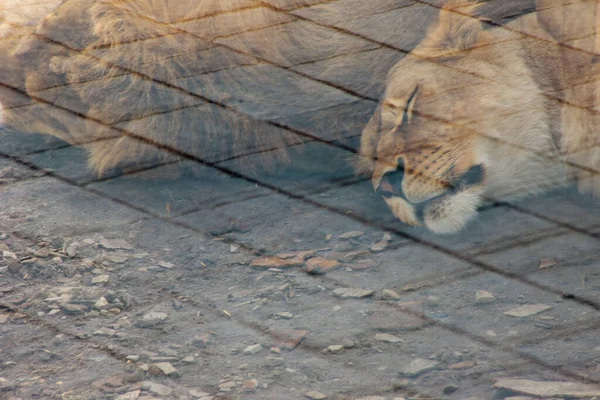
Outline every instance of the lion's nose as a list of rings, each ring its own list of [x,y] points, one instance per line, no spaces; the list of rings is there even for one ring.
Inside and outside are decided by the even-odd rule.
[[[399,196],[403,197],[402,192],[402,181],[404,178],[405,169],[403,160],[400,158],[398,161],[396,170],[388,171],[390,172],[385,173],[381,180],[377,189],[376,188],[376,193],[380,195],[385,198],[388,198],[394,196]]]

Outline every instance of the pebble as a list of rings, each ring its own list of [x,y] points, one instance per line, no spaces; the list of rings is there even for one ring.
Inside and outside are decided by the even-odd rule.
[[[389,242],[385,240],[382,240],[374,244],[370,247],[370,250],[374,252],[381,252],[385,250],[388,246]]]
[[[258,354],[261,350],[262,352],[262,347],[260,344],[256,344],[254,345],[248,346],[245,350],[244,348],[243,354],[248,355]]]
[[[488,304],[492,303],[496,301],[496,297],[491,293],[487,291],[483,290],[477,290],[475,296],[475,300],[476,304]]]
[[[475,366],[475,363],[472,361],[463,361],[461,362],[455,363],[448,366],[449,369],[454,370],[460,370],[467,369],[471,368]]]
[[[140,360],[140,356],[138,355],[130,355],[125,358],[128,360],[134,362],[136,362]]]
[[[127,255],[119,253],[107,253],[102,255],[102,260],[111,263],[117,264],[121,264],[127,261],[129,258]]]
[[[258,385],[258,381],[255,379],[249,379],[251,380],[247,380],[243,381],[241,388],[242,391],[245,392],[251,392],[255,391]]]
[[[443,388],[443,393],[447,395],[451,394],[457,391],[459,388],[457,385],[453,384],[449,384]]]
[[[365,396],[367,397],[362,397],[355,400],[387,400],[387,398],[386,397],[376,396]]]
[[[505,315],[518,318],[523,318],[541,313],[552,309],[553,307],[548,305],[542,304],[527,304],[522,306],[521,306],[503,313]]]
[[[23,266],[17,262],[13,261],[14,262],[10,262],[7,269],[11,272],[11,273],[16,274],[23,268]]]
[[[116,335],[117,331],[112,329],[106,328],[100,328],[100,329],[94,332],[93,333],[94,336],[102,336],[111,337]]]
[[[337,260],[329,259],[321,257],[310,258],[306,263],[306,272],[310,274],[317,275],[324,274],[340,266],[340,264]]]
[[[172,389],[167,386],[154,382],[149,381],[145,381],[143,382],[142,383],[142,389],[148,391],[153,394],[160,396],[169,396],[173,391],[173,389]]]
[[[341,298],[362,298],[371,296],[374,294],[374,290],[361,289],[357,288],[340,288],[333,290],[334,295]]]
[[[249,265],[253,268],[262,268],[266,269],[273,268],[286,268],[298,266],[302,266],[303,262],[296,259],[283,259],[276,257],[260,257],[253,260]]]
[[[96,302],[94,305],[96,309],[103,309],[109,304],[108,300],[104,297],[100,297]]]
[[[154,366],[159,369],[162,373],[168,376],[178,376],[180,375],[177,369],[172,366],[169,362],[161,362],[154,364]]]
[[[50,255],[50,251],[48,247],[43,247],[34,252],[35,257],[46,258]]]
[[[240,250],[241,246],[237,244],[233,243],[231,244],[230,245],[230,252],[232,253],[236,253]]]
[[[400,338],[396,336],[389,334],[376,334],[375,336],[375,340],[391,343],[396,343],[404,341]]]
[[[409,377],[416,377],[424,373],[435,369],[439,366],[439,362],[431,360],[422,359],[422,358],[415,359],[408,365],[400,371],[401,375]]]
[[[90,238],[87,238],[83,240],[83,243],[86,245],[91,245],[95,244],[95,241],[94,240]]]
[[[350,231],[343,234],[338,237],[340,239],[346,240],[347,239],[357,238],[363,235],[365,233],[361,231]]]
[[[192,364],[196,363],[196,360],[194,356],[190,355],[185,357],[180,361],[183,363],[188,364]]]
[[[65,250],[68,257],[70,258],[74,258],[77,254],[78,253],[77,248],[77,244],[75,243],[73,243],[68,246],[67,246],[66,250]]]
[[[102,237],[98,242],[99,245],[104,248],[111,250],[117,249],[132,250],[133,246],[126,241],[122,239],[109,239]]]
[[[65,304],[61,306],[61,309],[67,314],[76,315],[85,313],[88,309],[85,305],[77,304],[72,304],[68,303],[70,304]]]
[[[133,391],[125,393],[116,397],[115,396],[115,400],[134,400],[138,398],[140,393],[140,390],[135,390],[137,391]]]
[[[291,319],[293,318],[293,314],[289,312],[281,312],[273,314],[273,319]]]
[[[93,278],[92,277],[91,283],[93,284],[97,284],[108,283],[110,278],[110,276],[108,275],[100,275]]]
[[[210,397],[210,394],[199,390],[194,389],[190,389],[188,393],[192,396],[196,398]]]
[[[210,335],[206,334],[203,334],[199,335],[195,335],[192,339],[192,344],[196,347],[200,348],[204,348],[208,346],[211,342],[211,338]]]
[[[159,263],[158,261],[158,266],[165,269],[171,269],[175,267],[175,264],[174,264],[170,262],[164,261],[160,261]]]
[[[382,292],[382,298],[385,300],[399,300],[401,297],[398,293],[393,290],[388,289],[384,289]]]
[[[61,264],[62,262],[63,261],[61,257],[57,256],[56,256],[52,258],[52,262],[56,264]]]
[[[136,326],[143,328],[151,327],[157,325],[167,319],[168,315],[167,313],[161,312],[151,311],[143,316],[143,317],[136,322]]]
[[[313,400],[323,400],[327,398],[327,396],[317,391],[310,391],[306,393],[305,392],[305,396],[310,399]]]
[[[3,259],[4,258],[8,259],[17,260],[18,259],[17,255],[13,252],[6,250],[2,252]]]
[[[0,324],[1,324],[5,323],[8,319],[8,315],[4,314],[0,314]]]
[[[282,341],[278,347],[282,347],[287,350],[292,350],[296,348],[304,339],[309,331],[303,330],[293,330],[285,329],[284,330],[280,330],[274,332],[277,337],[281,338]]]
[[[329,345],[327,349],[328,352],[336,354],[342,353],[345,349],[346,348],[342,345]]]

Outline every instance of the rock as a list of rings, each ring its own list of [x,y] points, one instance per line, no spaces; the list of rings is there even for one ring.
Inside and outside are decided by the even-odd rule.
[[[276,337],[281,341],[278,347],[281,347],[287,350],[293,350],[303,341],[306,336],[308,332],[305,330],[296,330],[284,329],[271,332]]]
[[[87,238],[83,240],[83,243],[86,245],[94,245],[95,243],[95,241],[94,240],[90,238]]]
[[[355,288],[340,288],[333,290],[334,295],[341,298],[362,298],[371,296],[374,294],[374,290],[370,290]]]
[[[289,312],[279,312],[281,313],[277,313],[273,314],[272,318],[275,319],[291,319],[293,318],[293,314]]]
[[[373,329],[380,332],[390,333],[402,331],[415,330],[419,329],[433,322],[424,318],[423,307],[423,302],[402,302],[396,304],[397,312],[383,311],[375,311],[370,314],[368,318],[368,322]]]
[[[321,257],[310,258],[306,263],[306,272],[310,274],[317,275],[324,274],[340,266],[340,264],[337,260],[329,259]]]
[[[392,240],[392,236],[391,233],[387,232],[386,231],[383,235],[382,240],[385,241],[389,242]]]
[[[158,362],[160,363],[155,363],[154,366],[159,369],[162,373],[168,376],[178,376],[180,375],[177,369],[172,366],[169,362]]]
[[[428,296],[426,300],[425,301],[425,305],[429,307],[436,307],[440,305],[441,301],[439,297],[437,296]]]
[[[337,237],[340,239],[346,240],[347,239],[357,238],[363,235],[365,233],[361,231],[349,231]]]
[[[94,332],[93,333],[94,336],[102,336],[111,337],[116,335],[117,331],[115,330],[103,327],[99,329]]]
[[[396,336],[389,334],[376,334],[375,336],[375,340],[382,341],[382,342],[395,343],[401,342],[404,341],[400,338]]]
[[[270,367],[275,367],[280,366],[284,364],[284,359],[281,357],[265,357],[265,366]]]
[[[78,247],[76,243],[72,243],[65,249],[66,253],[69,258],[73,258],[76,257],[77,253],[77,247]]]
[[[230,246],[230,251],[231,253],[235,253],[239,252],[239,251],[241,247],[239,244],[231,243]]]
[[[61,308],[66,314],[75,315],[83,314],[88,310],[87,306],[80,304],[73,304],[69,303],[61,306]]]
[[[9,263],[7,268],[9,272],[10,272],[13,274],[17,274],[23,267],[21,264],[15,261],[13,261]]]
[[[511,310],[504,312],[504,316],[505,315],[518,318],[523,318],[541,313],[552,309],[553,307],[548,305],[542,304],[528,304],[521,306]]]
[[[136,362],[140,360],[140,356],[138,355],[130,355],[125,358],[128,360],[134,362]]]
[[[543,259],[545,260],[540,260],[538,269],[548,269],[553,267],[556,266],[557,262],[555,260],[551,259]]]
[[[345,262],[350,261],[366,256],[370,255],[370,252],[367,250],[354,250],[356,251],[340,252],[328,252],[327,257],[335,259],[339,261]]]
[[[45,258],[49,257],[50,253],[50,251],[48,247],[43,247],[39,249],[33,254],[37,257],[41,258]]]
[[[153,394],[160,396],[169,396],[173,391],[173,389],[172,389],[167,386],[154,382],[149,381],[145,381],[143,382],[142,383],[142,390],[145,390]]]
[[[299,266],[303,265],[303,261],[299,261],[295,259],[283,259],[276,257],[260,257],[253,260],[249,265],[253,268],[267,269],[272,268],[287,268]]]
[[[436,361],[423,359],[421,358],[417,358],[404,368],[400,372],[401,375],[408,377],[416,377],[426,372],[436,369],[440,364]]]
[[[306,393],[305,392],[305,396],[310,399],[313,400],[323,400],[327,398],[327,396],[317,391],[310,391]]]
[[[56,264],[61,264],[62,262],[63,261],[61,257],[57,256],[56,256],[52,258],[52,262]]]
[[[167,313],[161,312],[151,311],[143,316],[143,317],[136,322],[136,326],[142,328],[146,328],[151,327],[157,325],[167,319],[168,315]]]
[[[388,247],[389,243],[388,241],[382,240],[374,244],[370,247],[370,250],[374,252],[381,252],[385,250]]]
[[[8,315],[4,314],[0,314],[0,324],[1,324],[5,323],[8,319]]]
[[[193,397],[198,398],[210,397],[210,394],[199,390],[194,389],[190,389],[188,393]]]
[[[355,400],[387,400],[387,398],[386,397],[376,396],[365,396],[367,397],[362,397]]]
[[[121,249],[128,250],[132,250],[133,246],[126,241],[122,239],[109,239],[102,237],[98,242],[99,246],[109,250]]]
[[[385,300],[399,300],[401,297],[398,293],[392,290],[388,289],[384,289],[382,292],[382,298]]]
[[[17,255],[13,252],[6,250],[2,252],[2,254],[3,258],[7,259],[16,260],[18,259]]]
[[[453,384],[449,384],[443,388],[443,393],[447,395],[451,394],[457,391],[459,388],[457,385]]]
[[[110,278],[110,276],[108,275],[100,275],[93,278],[92,277],[91,283],[93,284],[97,284],[108,283]]]
[[[258,385],[258,381],[255,379],[249,379],[251,380],[247,380],[243,381],[241,388],[242,392],[251,392],[255,391]]]
[[[102,255],[102,261],[104,261],[115,264],[121,264],[127,261],[128,261],[129,257],[126,255],[122,253],[106,253]]]
[[[158,264],[159,267],[166,269],[171,269],[175,267],[175,264],[171,263],[172,262],[163,261],[159,261]]]
[[[336,354],[342,353],[345,349],[343,345],[329,345],[327,349],[328,352]]]
[[[131,391],[115,397],[115,400],[134,400],[138,398],[140,394],[141,391],[139,390],[135,390],[137,391]]]
[[[260,344],[256,344],[254,345],[248,346],[245,350],[244,348],[243,354],[248,355],[258,354],[261,350],[262,352],[262,347]]]
[[[467,369],[471,368],[475,366],[475,363],[472,361],[463,361],[461,362],[455,363],[448,366],[448,369],[455,370],[460,370]]]
[[[96,309],[104,309],[109,304],[108,300],[104,297],[100,297],[96,302],[94,305]]]
[[[483,290],[477,290],[475,296],[475,300],[476,304],[489,304],[495,302],[496,300],[495,296],[491,293],[487,291]]]
[[[568,397],[579,398],[600,396],[600,389],[597,385],[574,382],[552,381],[539,381],[511,378],[499,378],[492,387],[506,389],[518,393],[539,397]]]

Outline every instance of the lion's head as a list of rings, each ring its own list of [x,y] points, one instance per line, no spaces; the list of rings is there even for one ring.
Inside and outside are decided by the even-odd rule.
[[[373,186],[397,218],[408,225],[423,226],[437,233],[452,233],[461,229],[475,216],[480,205],[491,197],[534,193],[551,180],[561,176],[560,167],[538,153],[554,155],[557,150],[551,132],[552,123],[547,115],[547,103],[522,56],[525,43],[515,34],[503,29],[488,29],[473,14],[479,5],[468,0],[449,1],[423,42],[392,69],[382,101],[362,134],[359,170],[370,173]],[[463,5],[459,13],[452,11],[451,6]]]

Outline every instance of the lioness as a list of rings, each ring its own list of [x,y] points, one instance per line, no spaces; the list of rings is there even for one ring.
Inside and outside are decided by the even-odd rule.
[[[406,224],[425,227],[437,233],[452,233],[460,230],[476,215],[478,207],[486,200],[513,199],[540,192],[548,188],[576,181],[580,191],[600,196],[600,139],[595,129],[598,124],[598,99],[600,84],[596,83],[597,68],[594,58],[598,46],[596,36],[598,0],[572,2],[559,0],[537,1],[537,11],[501,26],[477,17],[481,4],[470,0],[450,0],[442,9],[438,20],[430,29],[424,40],[390,72],[384,98],[362,134],[359,169],[371,174],[373,187],[383,198],[395,216]]]

